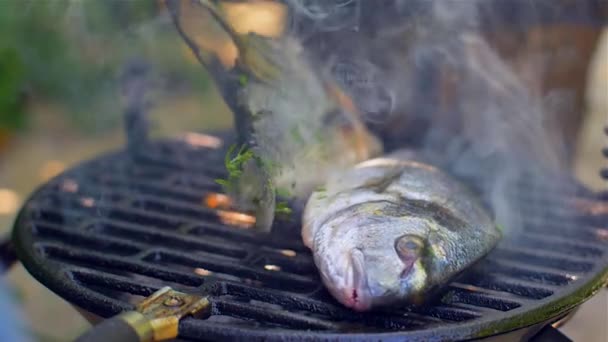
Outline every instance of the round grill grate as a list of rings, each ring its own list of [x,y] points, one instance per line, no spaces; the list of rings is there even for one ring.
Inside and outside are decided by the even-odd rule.
[[[585,215],[572,205],[571,196],[591,196],[568,181],[558,187],[524,184],[517,186],[525,228],[521,234],[504,240],[490,255],[446,287],[433,302],[421,307],[403,307],[388,311],[360,314],[344,309],[329,296],[321,284],[309,253],[301,243],[296,221],[278,221],[272,234],[261,234],[227,224],[226,213],[205,206],[205,197],[220,190],[213,179],[223,176],[224,147],[210,147],[219,141],[204,135],[190,135],[188,139],[153,143],[137,152],[118,152],[92,160],[66,172],[40,188],[27,202],[15,224],[14,239],[20,260],[34,277],[66,300],[87,311],[105,317],[134,308],[134,304],[167,284],[179,291],[210,295],[212,315],[207,319],[186,318],[179,324],[182,338],[216,340],[239,337],[289,340],[384,339],[407,337],[416,340],[467,339],[492,335],[547,321],[565,313],[595,293],[606,280],[608,268],[608,218],[607,214]],[[246,216],[236,221],[246,224]]]

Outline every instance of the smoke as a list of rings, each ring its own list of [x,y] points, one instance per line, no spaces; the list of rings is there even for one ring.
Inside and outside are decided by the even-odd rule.
[[[292,29],[298,30],[298,35],[301,39],[305,35],[313,34],[315,32],[329,32],[347,29],[354,26],[357,26],[361,19],[361,8],[358,0],[331,0],[327,1],[319,0],[285,0],[293,14]]]
[[[550,51],[539,52],[538,56],[518,65],[526,71],[518,70],[496,50],[486,33],[488,21],[501,16],[504,8],[492,7],[480,1],[373,1],[319,1],[289,0],[292,15],[307,23],[307,30],[301,30],[302,25],[292,26],[292,33],[302,38],[324,71],[332,75],[349,93],[366,116],[366,121],[373,131],[384,138],[387,149],[416,147],[428,158],[479,190],[500,224],[513,231],[522,226],[519,189],[516,185],[523,181],[548,180],[550,174],[567,167],[567,138],[558,130],[557,111],[574,110],[571,89],[555,89],[544,94],[537,89],[542,83]],[[561,2],[540,8],[521,2],[518,6],[528,10],[527,19],[565,11]],[[340,19],[347,11],[360,19],[355,23]]]

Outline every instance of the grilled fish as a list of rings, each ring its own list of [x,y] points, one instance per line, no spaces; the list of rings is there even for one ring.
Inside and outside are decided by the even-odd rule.
[[[475,196],[461,184],[433,166],[417,161],[416,154],[410,151],[400,151],[389,155],[360,163],[338,178],[328,181],[326,187],[315,191],[307,203],[303,216],[302,238],[306,246],[310,248],[324,284],[331,294],[344,305],[356,311],[362,311],[397,303],[420,303],[426,294],[439,287],[489,252],[499,241],[501,233]]]
[[[378,155],[383,151],[381,142],[370,133],[360,120],[354,105],[337,84],[328,77],[324,77],[324,71],[311,63],[297,39],[286,35],[272,38],[251,33],[243,34],[236,31],[227,20],[221,8],[210,0],[200,0],[188,2],[167,2],[181,34],[215,81],[221,93],[234,115],[239,143],[247,149],[241,149],[243,154],[226,158],[227,168],[235,176],[225,181],[229,195],[236,200],[237,209],[255,213],[257,230],[270,230],[278,204],[275,197],[278,193],[284,198],[304,202],[318,184],[322,184],[329,175],[351,167],[356,163]],[[233,66],[227,70],[209,48],[197,41],[196,37],[210,34],[202,28],[211,23],[215,23],[217,28],[235,48],[237,56]]]

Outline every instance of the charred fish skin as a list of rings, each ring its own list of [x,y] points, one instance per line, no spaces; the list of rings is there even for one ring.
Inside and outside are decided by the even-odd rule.
[[[304,211],[302,237],[304,242],[311,250],[323,282],[332,295],[344,305],[358,312],[397,303],[420,303],[427,293],[448,281],[489,252],[497,243],[502,235],[477,198],[468,189],[433,166],[413,160],[415,154],[400,152],[381,158],[371,159],[358,165],[338,179],[329,181],[325,189],[318,189],[310,198]]]

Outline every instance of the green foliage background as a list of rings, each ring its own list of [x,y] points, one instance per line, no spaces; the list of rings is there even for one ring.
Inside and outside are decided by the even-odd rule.
[[[121,114],[117,79],[121,68],[128,59],[134,56],[144,56],[153,66],[157,77],[170,77],[185,80],[202,92],[208,84],[207,79],[201,68],[185,59],[180,40],[167,17],[163,15],[156,0],[0,0],[0,130],[12,131],[27,128],[26,100],[34,98],[61,104],[72,122],[82,129],[99,131],[111,127],[120,122]]]

